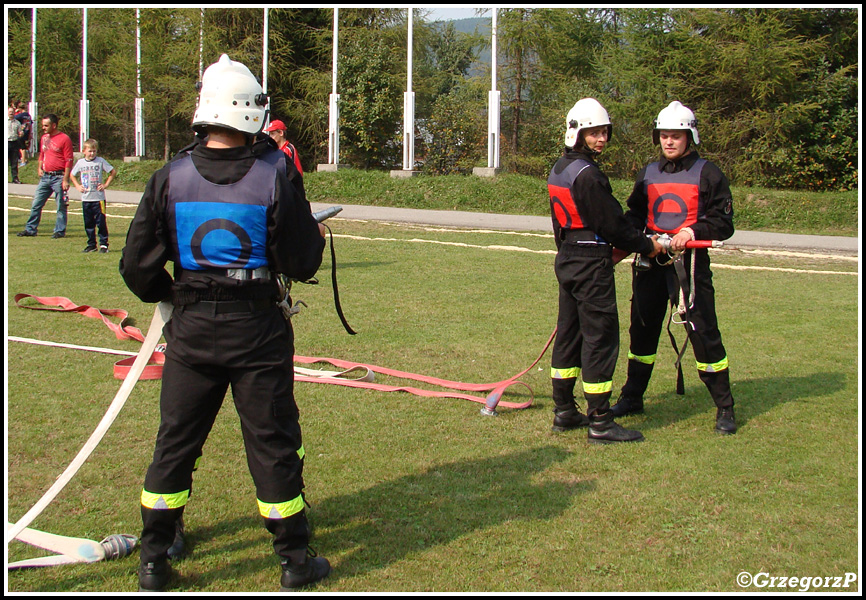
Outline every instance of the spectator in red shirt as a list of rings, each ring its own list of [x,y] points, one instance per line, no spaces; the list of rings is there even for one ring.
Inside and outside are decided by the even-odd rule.
[[[263,131],[269,135],[277,144],[280,148],[294,163],[300,175],[303,175],[301,164],[297,151],[293,145],[289,141],[287,137],[287,129],[284,123],[280,120],[274,120]]]
[[[48,114],[42,120],[43,135],[40,142],[40,151],[38,159],[37,174],[40,178],[31,207],[31,213],[24,230],[18,233],[18,237],[32,237],[37,235],[37,229],[41,219],[42,210],[49,196],[54,191],[57,203],[57,216],[52,239],[65,238],[68,199],[67,192],[70,186],[70,173],[73,162],[72,142],[68,135],[58,130],[58,117],[54,114]]]

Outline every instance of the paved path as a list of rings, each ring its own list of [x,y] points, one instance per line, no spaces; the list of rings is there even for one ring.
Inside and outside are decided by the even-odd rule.
[[[531,231],[548,232],[552,230],[550,217],[504,215],[470,212],[425,210],[352,205],[344,205],[339,217],[351,219],[398,222],[456,227],[477,228],[516,231]],[[732,238],[724,242],[727,247],[752,247],[797,250],[816,250],[859,254],[860,240],[856,237],[803,235],[744,231],[736,231]],[[108,202],[138,204],[142,193],[108,190]],[[25,184],[7,184],[8,193],[32,197],[37,186]],[[72,187],[69,199],[80,199],[80,193]],[[317,211],[331,205],[312,203],[312,210]]]

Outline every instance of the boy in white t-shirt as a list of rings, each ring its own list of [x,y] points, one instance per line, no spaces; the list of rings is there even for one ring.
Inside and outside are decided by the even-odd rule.
[[[105,191],[115,177],[115,170],[105,159],[97,156],[98,148],[98,141],[89,138],[83,145],[84,158],[78,160],[70,174],[71,181],[75,187],[82,195],[82,207],[86,234],[89,242],[83,252],[87,253],[97,251],[96,238],[96,229],[99,234],[99,253],[108,253],[108,232],[106,218],[106,198]],[[80,174],[80,181],[75,177]]]

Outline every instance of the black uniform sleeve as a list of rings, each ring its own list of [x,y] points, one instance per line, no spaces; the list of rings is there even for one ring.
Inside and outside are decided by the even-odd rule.
[[[286,163],[287,172],[286,175],[290,183],[292,183],[298,192],[302,201],[306,202],[307,201],[303,179],[303,177],[297,169],[293,161],[287,158]]]
[[[164,267],[170,258],[169,240],[165,226],[160,217],[162,213],[157,207],[162,204],[168,190],[167,165],[151,177],[128,230],[119,266],[120,273],[128,288],[144,302],[158,302],[170,298],[173,279]]]
[[[706,199],[705,206],[705,214],[691,227],[697,240],[725,240],[731,237],[734,232],[732,195],[728,180],[718,167],[709,161],[704,167],[701,174],[700,189],[700,196]]]
[[[648,200],[644,183],[646,171],[646,167],[638,173],[634,187],[626,203],[627,209],[625,213],[626,219],[635,227],[643,231],[648,220]]]
[[[268,220],[269,261],[275,271],[297,280],[306,280],[313,277],[321,264],[325,240],[320,234],[318,224],[312,216],[309,203],[288,180],[285,175],[275,170],[277,178],[275,189],[275,201]]]
[[[613,195],[608,178],[598,168],[588,168],[583,171],[575,182],[574,198],[586,226],[615,247],[625,251],[647,254],[653,251],[653,244],[640,229],[636,228],[625,216],[620,204]]]
[[[551,205],[551,211],[552,227],[555,243],[558,251],[561,247],[562,242],[561,237],[561,226],[558,221],[553,211],[553,207]]]

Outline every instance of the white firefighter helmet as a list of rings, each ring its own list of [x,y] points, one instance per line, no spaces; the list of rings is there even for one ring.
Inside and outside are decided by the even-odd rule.
[[[200,134],[206,125],[216,125],[251,135],[256,135],[261,131],[266,121],[268,100],[259,81],[244,64],[231,60],[227,54],[222,54],[219,60],[207,68],[203,74],[199,89],[200,93],[192,124],[193,129]]]
[[[580,138],[581,130],[604,125],[608,125],[608,135],[610,139],[612,132],[612,126],[607,112],[601,104],[593,98],[583,98],[576,103],[568,113],[566,117],[566,122],[565,145],[571,148],[575,146]]]
[[[659,130],[688,130],[691,134],[692,141],[696,144],[700,144],[695,115],[691,110],[678,101],[674,101],[661,111],[654,123],[653,138],[653,144],[659,144]]]

